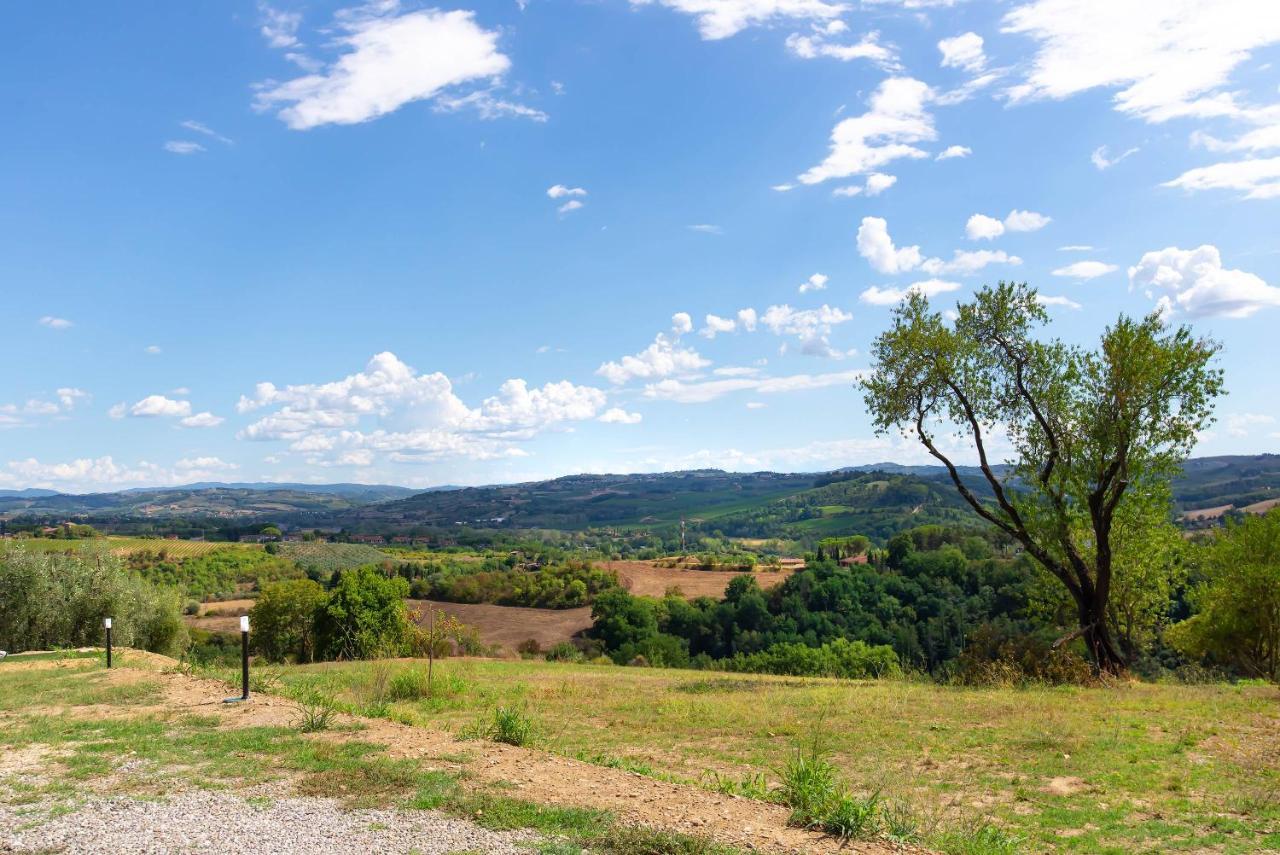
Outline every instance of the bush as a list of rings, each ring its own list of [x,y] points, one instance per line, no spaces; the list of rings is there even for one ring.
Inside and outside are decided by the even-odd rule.
[[[814,676],[859,679],[895,676],[902,672],[893,648],[885,645],[869,645],[862,641],[838,638],[819,647],[812,647],[799,643],[779,643],[759,652],[750,654],[738,654],[719,663],[727,670],[748,673],[765,673],[798,676]]]
[[[542,652],[540,643],[535,639],[531,638],[519,643],[517,647],[517,652],[524,658],[530,658],[538,655]]]
[[[1038,683],[1052,685],[1089,684],[1094,678],[1090,664],[1076,652],[1065,647],[1055,649],[1044,637],[1013,633],[989,625],[981,628],[970,638],[968,645],[953,664],[952,683],[973,686],[1020,686]]]
[[[520,709],[515,707],[501,706],[494,710],[491,718],[464,729],[459,735],[464,739],[485,739],[495,742],[520,747],[530,745],[534,738],[535,728],[532,719]]]
[[[328,595],[321,585],[308,579],[297,579],[290,581],[266,584],[251,610],[252,640],[256,650],[269,662],[282,662],[291,655],[299,662],[311,662],[315,657],[316,621],[328,601]]]
[[[318,649],[323,657],[337,659],[367,659],[401,653],[409,641],[411,624],[408,617],[404,600],[408,593],[408,583],[400,577],[387,577],[371,566],[341,572],[336,578],[336,582],[319,614],[317,625]]]
[[[583,655],[573,643],[565,641],[555,644],[546,652],[545,657],[547,661],[560,662],[578,662],[584,659]]]
[[[176,590],[158,587],[129,572],[118,558],[109,554],[57,553],[31,553],[21,548],[4,548],[0,553],[0,648],[13,652],[63,647],[100,646],[103,642],[103,619],[112,616],[114,644],[164,653],[176,653],[186,646],[187,632],[181,616],[182,600]]]
[[[413,701],[429,696],[431,691],[427,675],[418,669],[408,669],[395,674],[390,680],[387,695],[391,700],[402,701]]]

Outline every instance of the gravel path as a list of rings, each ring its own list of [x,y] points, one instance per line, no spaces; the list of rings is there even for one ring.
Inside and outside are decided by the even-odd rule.
[[[33,825],[45,811],[33,815],[31,804],[20,808],[0,804],[0,852],[133,853],[421,853],[427,855],[478,851],[495,855],[529,855],[530,850],[517,842],[530,839],[529,834],[489,831],[469,822],[429,811],[344,810],[334,800],[315,798],[279,798],[260,805],[227,793],[193,791],[158,801],[92,797],[74,812]]]

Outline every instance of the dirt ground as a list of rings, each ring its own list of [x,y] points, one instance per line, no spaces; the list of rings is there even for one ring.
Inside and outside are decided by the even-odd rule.
[[[590,627],[592,623],[590,607],[557,610],[477,604],[465,604],[438,602],[423,600],[408,600],[410,608],[418,613],[420,621],[429,606],[445,612],[463,623],[478,628],[483,643],[501,645],[503,654],[514,655],[520,643],[530,639],[536,640],[544,650],[560,642],[567,641],[578,633]]]
[[[691,599],[702,596],[722,598],[726,587],[732,579],[745,573],[729,571],[708,571],[677,568],[660,567],[649,561],[608,561],[600,563],[602,568],[616,571],[621,584],[635,595],[662,597],[670,587],[678,587],[687,598]],[[754,573],[760,587],[766,589],[781,583],[795,571],[785,567],[777,571],[760,570]]]
[[[754,851],[781,853],[863,853],[869,855],[914,851],[878,843],[839,843],[832,838],[787,826],[788,809],[775,805],[653,779],[623,770],[602,767],[533,750],[478,741],[459,742],[449,733],[376,719],[360,719],[361,731],[313,733],[312,738],[336,741],[355,739],[387,745],[389,757],[421,759],[430,767],[464,774],[469,784],[497,786],[511,796],[538,803],[610,810],[625,822],[712,838],[722,843]],[[122,684],[142,680],[159,680],[164,690],[161,704],[113,710],[117,714],[193,714],[218,716],[223,727],[290,726],[299,716],[295,705],[287,700],[259,693],[245,704],[222,704],[229,690],[225,684],[172,671],[156,670],[157,661],[137,659],[137,667],[116,668],[109,678]],[[101,714],[106,711],[90,707],[56,711],[60,714]],[[33,661],[30,666],[11,663],[5,667],[49,667]]]

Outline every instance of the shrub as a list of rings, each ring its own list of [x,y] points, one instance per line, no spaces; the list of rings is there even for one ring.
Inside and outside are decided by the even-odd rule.
[[[402,701],[418,700],[429,695],[431,691],[427,675],[418,669],[408,669],[396,673],[390,680],[387,695],[391,700]]]
[[[320,612],[317,624],[318,650],[327,658],[364,659],[401,652],[408,641],[411,627],[404,600],[408,593],[408,583],[398,577],[389,578],[371,566],[341,572]]]
[[[324,731],[329,729],[337,713],[330,699],[317,693],[306,696],[297,702],[299,717],[295,724],[300,733],[308,733]]]
[[[118,558],[109,554],[57,553],[31,553],[23,549],[9,547],[0,551],[0,648],[13,652],[61,647],[97,646],[103,643],[103,618],[113,617],[113,642],[122,647],[130,646],[163,653],[176,653],[186,646],[187,632],[181,616],[182,600],[176,590],[156,586],[129,572]]]
[[[974,633],[965,649],[952,665],[952,681],[960,685],[981,686],[1020,686],[1038,683],[1053,685],[1086,684],[1093,681],[1093,673],[1088,662],[1076,652],[1065,647],[1055,648],[1044,638],[1036,635],[1010,633],[987,624]]]
[[[531,638],[519,643],[517,647],[517,652],[524,658],[530,658],[538,655],[542,652],[540,643],[535,639]]]
[[[555,644],[546,652],[545,657],[547,661],[560,662],[576,662],[581,661],[585,658],[575,645],[566,641]]]
[[[532,719],[518,707],[501,706],[496,708],[488,721],[482,721],[463,729],[459,736],[464,739],[485,739],[498,743],[521,747],[531,744],[534,738],[535,728]]]
[[[862,641],[838,638],[819,647],[812,647],[799,643],[779,643],[759,652],[748,654],[740,653],[720,663],[726,670],[748,673],[766,673],[799,676],[815,676],[859,679],[899,675],[901,670],[897,657],[892,648],[886,645],[869,645]]]
[[[281,662],[291,655],[299,662],[311,662],[315,657],[315,635],[316,623],[329,597],[320,584],[308,579],[297,579],[265,585],[250,612],[251,622],[253,629],[252,640],[257,651],[269,662]]]

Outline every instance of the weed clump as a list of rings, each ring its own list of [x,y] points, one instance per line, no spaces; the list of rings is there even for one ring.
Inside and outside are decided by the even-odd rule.
[[[534,742],[536,729],[532,718],[522,710],[513,706],[498,706],[488,720],[482,720],[462,729],[458,735],[463,739],[480,739],[524,748]]]

